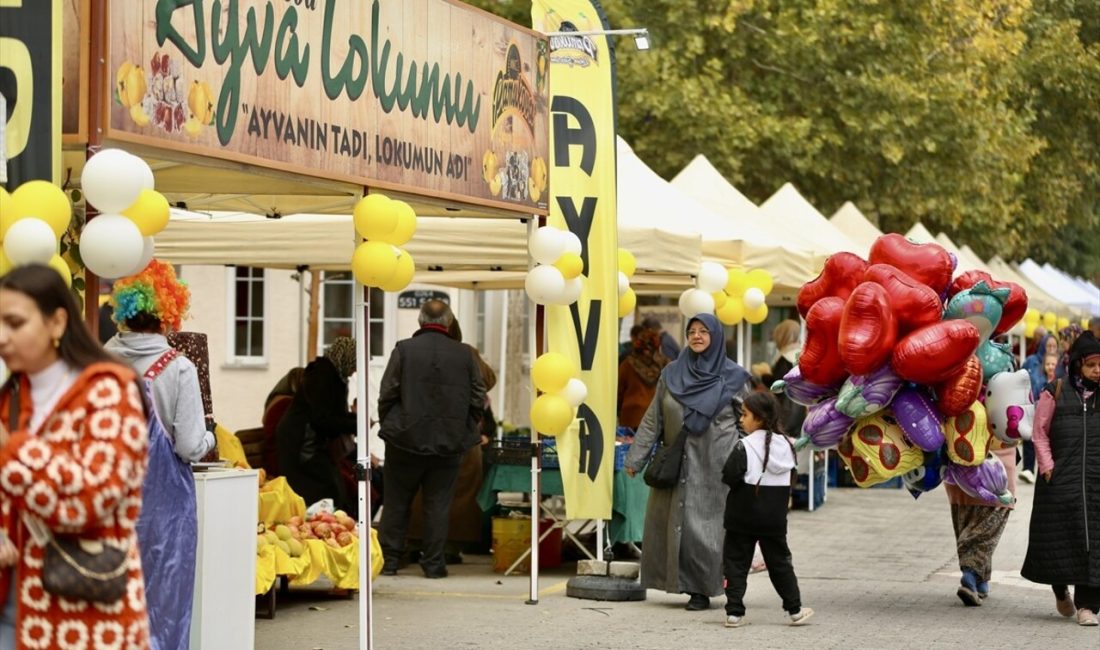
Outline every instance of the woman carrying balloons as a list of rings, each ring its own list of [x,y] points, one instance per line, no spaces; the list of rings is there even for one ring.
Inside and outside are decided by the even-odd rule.
[[[678,483],[673,488],[651,488],[643,533],[642,586],[690,596],[686,609],[696,611],[709,609],[709,598],[723,592],[722,566],[723,515],[728,487],[721,482],[723,466],[739,437],[735,399],[743,399],[748,393],[748,372],[727,358],[722,330],[717,317],[706,312],[692,317],[686,327],[687,345],[677,359],[663,369],[653,399],[635,435],[635,441],[625,461],[625,469],[631,477],[645,466],[654,443],[659,439],[671,446],[678,436],[685,436]]]
[[[1036,485],[1027,552],[1021,574],[1030,581],[1052,585],[1058,612],[1067,618],[1075,615],[1079,625],[1097,626],[1100,609],[1100,341],[1089,331],[1078,337],[1069,350],[1069,374],[1044,388],[1037,405],[1033,433],[1041,479]],[[1071,594],[1067,585],[1075,585]]]
[[[0,279],[0,356],[14,375],[0,390],[0,533],[16,545],[0,555],[4,562],[0,585],[0,647],[118,647],[149,648],[149,632],[141,562],[135,530],[142,507],[142,484],[146,472],[147,430],[141,395],[133,372],[104,352],[85,327],[78,307],[60,275],[48,266],[32,264],[14,269]],[[44,584],[46,547],[74,538],[121,551],[112,572],[121,571],[125,581],[97,594],[82,591],[83,598]]]

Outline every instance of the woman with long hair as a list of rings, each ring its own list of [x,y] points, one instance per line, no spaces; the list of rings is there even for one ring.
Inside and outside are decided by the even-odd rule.
[[[15,546],[17,563],[4,565],[0,594],[4,600],[0,622],[0,647],[149,647],[142,567],[135,529],[141,510],[148,440],[143,401],[133,372],[104,352],[85,327],[75,300],[57,272],[48,266],[34,264],[16,268],[0,278],[0,356],[13,374],[0,393],[0,529]],[[57,596],[43,586],[44,556],[55,538],[95,542],[123,551],[127,590],[117,601],[103,603]]]

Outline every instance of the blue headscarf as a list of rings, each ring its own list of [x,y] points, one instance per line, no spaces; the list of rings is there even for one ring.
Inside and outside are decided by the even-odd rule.
[[[703,313],[690,319],[686,327],[697,321],[706,327],[711,334],[710,344],[704,352],[697,354],[686,344],[679,356],[662,371],[667,388],[683,409],[684,427],[692,434],[702,434],[717,414],[731,402],[733,395],[743,387],[750,375],[747,371],[727,357],[723,330],[715,315]]]

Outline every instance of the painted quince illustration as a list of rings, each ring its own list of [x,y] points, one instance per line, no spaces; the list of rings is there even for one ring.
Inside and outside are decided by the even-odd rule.
[[[129,61],[124,61],[116,73],[116,99],[123,107],[128,108],[133,121],[140,126],[145,126],[149,124],[150,120],[143,107],[143,101],[147,92],[147,86],[144,71],[141,67],[135,65]]]
[[[502,188],[502,182],[499,172],[499,161],[495,152],[491,149],[487,149],[483,155],[482,166],[482,178],[489,186],[491,193],[495,196],[499,195]]]
[[[196,136],[200,133],[203,127],[212,123],[215,116],[213,92],[207,82],[195,80],[190,86],[188,93],[187,103],[190,115],[183,128],[189,135]]]
[[[544,159],[540,157],[536,157],[531,163],[530,169],[530,173],[527,180],[528,184],[528,191],[531,201],[536,202],[540,199],[541,195],[547,188],[547,168]]]

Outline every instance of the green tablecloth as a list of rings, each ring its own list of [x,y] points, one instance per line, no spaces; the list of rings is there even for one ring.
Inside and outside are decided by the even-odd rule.
[[[610,543],[642,541],[645,513],[649,490],[640,474],[632,478],[620,470],[614,473],[612,515],[608,531]],[[508,465],[492,465],[478,494],[478,502],[483,511],[488,512],[497,505],[497,492],[531,492],[530,466]],[[541,473],[541,492],[543,496],[564,495],[560,470],[544,468]]]

